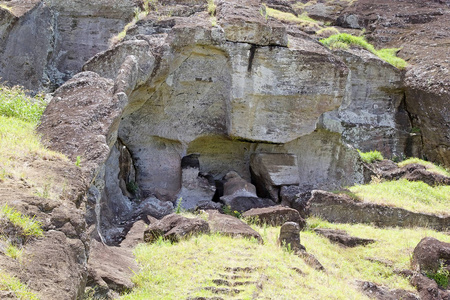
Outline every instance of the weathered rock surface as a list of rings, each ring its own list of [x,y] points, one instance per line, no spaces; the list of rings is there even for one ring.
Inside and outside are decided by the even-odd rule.
[[[395,300],[399,299],[412,300],[417,300],[422,299],[415,294],[405,290],[397,289],[391,290],[387,288],[368,281],[357,281],[357,284],[362,291],[367,296],[373,299],[386,300]]]
[[[449,290],[444,290],[440,289],[435,281],[417,272],[410,280],[411,284],[417,288],[421,300],[444,300],[449,299],[450,295]]]
[[[130,249],[108,246],[101,243],[93,239],[90,246],[91,247],[88,267],[89,273],[87,284],[89,287],[103,290],[104,294],[112,293],[112,291],[116,292],[120,294],[133,288],[134,284],[132,283],[131,278],[139,269],[132,252]]]
[[[120,243],[120,247],[122,247],[132,249],[138,244],[144,242],[144,233],[148,226],[143,220],[139,220],[133,224],[131,228],[128,232],[124,240]],[[151,223],[157,222],[157,220],[155,220]]]
[[[305,219],[309,213],[309,204],[308,200],[311,198],[311,193],[309,192],[302,191],[299,186],[282,186],[280,190],[281,205],[293,208],[299,212],[301,217]]]
[[[12,1],[3,1],[10,11],[1,10],[6,18],[1,18],[0,35],[0,77],[12,84],[20,84],[31,90],[39,90],[44,88],[53,89],[66,81],[79,72],[86,61],[97,53],[107,49],[111,38],[121,31],[126,22],[132,18],[136,3],[131,0],[123,1],[119,0],[109,1],[99,0],[86,2],[69,0],[63,1],[24,1],[14,0]]]
[[[346,232],[344,230],[332,229],[320,228],[316,228],[318,229],[314,229],[315,232],[328,238],[330,241],[335,242],[344,246],[349,247],[354,247],[362,245],[363,246],[376,242],[375,240],[371,239],[357,237],[351,236]]]
[[[164,239],[169,240],[173,242],[177,242],[183,239],[189,238],[191,236],[210,232],[210,228],[207,222],[200,218],[187,218],[180,215],[175,214],[171,214],[152,224],[150,224],[144,233],[144,241],[151,243],[155,242],[160,236]]]
[[[254,238],[263,244],[263,240],[259,233],[254,230],[248,225],[244,222],[235,217],[228,215],[222,214],[217,211],[212,210],[208,210],[208,222],[210,226],[212,232],[217,232],[229,236],[235,237]]]
[[[435,273],[438,271],[442,264],[443,264],[450,259],[450,243],[442,242],[434,238],[430,237],[426,237],[421,240],[414,250],[412,260],[412,265],[415,271]],[[448,264],[446,267],[449,268]]]
[[[259,196],[269,198],[276,202],[279,202],[279,191],[281,186],[300,184],[297,160],[297,156],[290,154],[266,153],[260,153],[258,154],[252,154],[250,160],[250,169],[252,176],[252,180],[255,184]]]
[[[412,212],[404,209],[364,202],[356,201],[345,195],[340,195],[318,190],[313,190],[310,202],[310,211],[311,215],[317,216],[325,219],[331,222],[346,223],[367,223],[382,227],[387,226],[414,227],[416,226],[432,228],[437,230],[446,231],[450,226],[450,217],[446,216],[441,216],[429,214]]]
[[[402,88],[402,72],[396,68],[380,59],[373,54],[365,50],[350,50],[334,52],[346,63],[350,70],[347,80],[347,88],[341,105],[334,111],[325,113],[321,120],[321,126],[331,131],[341,133],[344,141],[365,152],[375,149],[382,152],[384,156],[389,157],[405,155],[412,156],[418,153],[407,153],[406,149],[411,129],[411,124],[404,106],[404,92]]]
[[[280,233],[278,241],[279,245],[286,247],[292,251],[296,251],[305,250],[305,248],[300,242],[300,227],[298,223],[294,222],[285,222],[281,227],[280,229]]]
[[[262,208],[254,208],[247,211],[242,214],[243,217],[248,219],[255,223],[260,225],[265,224],[272,226],[281,226],[287,222],[294,222],[298,224],[301,231],[306,226],[306,222],[295,209],[285,207],[277,206],[272,207]]]

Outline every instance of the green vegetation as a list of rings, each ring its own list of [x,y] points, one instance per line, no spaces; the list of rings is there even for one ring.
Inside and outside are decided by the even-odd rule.
[[[435,273],[428,272],[426,275],[430,278],[436,281],[437,284],[441,287],[445,289],[449,286],[450,272],[444,268],[443,264],[441,264],[441,266],[439,270]]]
[[[375,151],[363,152],[359,151],[361,150],[357,150],[360,155],[362,160],[367,163],[372,163],[376,161],[380,161],[384,159],[383,155],[378,151],[374,150]]]
[[[332,224],[312,217],[308,222],[310,228],[322,227],[346,230],[351,235],[374,239],[378,242],[364,247],[344,248],[309,230],[301,233],[302,244],[323,264],[327,271],[322,273],[310,267],[300,258],[290,251],[285,250],[277,244],[279,227],[261,227],[253,225],[254,229],[260,233],[264,240],[264,246],[253,240],[223,236],[217,234],[203,235],[174,244],[161,239],[153,244],[139,244],[135,250],[135,255],[141,267],[141,271],[133,278],[137,288],[121,299],[184,299],[188,297],[212,297],[217,296],[206,287],[227,287],[216,283],[215,279],[223,279],[231,275],[243,275],[249,277],[235,280],[239,282],[251,282],[247,285],[237,285],[232,287],[243,291],[237,295],[242,299],[270,299],[296,299],[301,295],[314,295],[314,299],[369,299],[355,288],[355,280],[366,280],[392,288],[400,288],[413,291],[408,279],[394,273],[394,269],[403,269],[410,268],[410,255],[415,246],[424,236],[432,236],[440,240],[450,242],[450,236],[427,229],[381,229],[366,225]],[[251,268],[244,272],[234,272],[228,268]],[[258,289],[257,284],[261,284],[264,288]],[[387,260],[391,265],[382,262]]]
[[[24,250],[20,248],[9,242],[7,242],[6,245],[6,249],[5,254],[10,257],[14,259],[20,259],[23,251]]]
[[[300,25],[309,26],[316,26],[320,27],[319,23],[315,20],[309,17],[308,16],[306,12],[303,13],[297,17],[294,14],[285,12],[270,8],[266,6],[265,11],[266,9],[266,17],[272,17],[279,20],[287,22],[295,23]]]
[[[215,16],[216,12],[216,5],[214,0],[207,0],[207,10],[210,15],[211,16]]]
[[[416,212],[435,213],[448,215],[450,204],[450,186],[440,186],[432,187],[420,181],[413,182],[403,179],[396,181],[389,181],[364,185],[359,185],[348,188],[359,198],[364,201],[399,207]]]
[[[0,207],[0,220],[5,220],[13,225],[20,230],[20,235],[27,239],[33,237],[39,237],[43,235],[43,230],[42,230],[40,222],[34,219],[27,216],[23,215],[19,212],[5,204]]]
[[[403,167],[410,164],[420,164],[425,166],[428,171],[434,173],[439,174],[445,176],[449,176],[450,178],[450,171],[449,171],[442,167],[436,165],[430,162],[416,158],[410,158],[396,164],[400,167]]]
[[[1,291],[5,291],[13,293],[16,298],[26,300],[37,300],[39,299],[36,294],[33,293],[29,291],[28,287],[24,284],[20,282],[20,280],[14,277],[7,274],[0,270],[0,289]]]
[[[10,88],[6,86],[0,85],[0,115],[7,117],[13,117],[20,120],[31,123],[35,124],[39,121],[42,114],[45,109],[46,105],[43,95],[38,95],[32,98],[26,95],[26,91],[22,88],[17,86]]]
[[[350,46],[355,46],[363,48],[376,55],[380,58],[394,66],[400,69],[406,68],[407,64],[403,59],[396,57],[396,53],[401,49],[393,48],[376,50],[374,46],[366,41],[364,37],[360,36],[354,36],[350,34],[344,33],[339,33],[331,36],[325,39],[320,40],[320,42],[331,49],[345,49],[345,45],[344,47],[343,44],[348,45],[347,48]]]
[[[40,158],[55,159],[66,159],[63,155],[46,149],[42,144],[39,137],[35,134],[35,129],[45,108],[46,103],[41,95],[34,97],[27,96],[26,92],[23,88],[17,87],[10,88],[0,84],[0,150],[0,182],[8,178],[16,176],[21,178],[26,171],[26,167],[21,161],[28,159]]]

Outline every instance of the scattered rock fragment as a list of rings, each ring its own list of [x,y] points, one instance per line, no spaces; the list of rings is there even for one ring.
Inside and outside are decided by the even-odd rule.
[[[410,279],[410,283],[417,288],[421,300],[445,300],[450,299],[450,290],[443,290],[439,288],[437,283],[433,280],[419,273],[417,273]]]
[[[145,230],[147,229],[147,224],[142,220],[138,220],[140,221],[135,222],[131,228],[128,232],[125,238],[121,243],[120,246],[123,247],[128,248],[132,248],[136,246],[138,244],[144,242],[144,238],[143,240]]]

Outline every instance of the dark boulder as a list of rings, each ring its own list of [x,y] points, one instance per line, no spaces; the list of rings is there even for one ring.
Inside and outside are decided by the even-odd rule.
[[[367,296],[374,299],[383,300],[396,300],[400,299],[407,300],[419,300],[420,298],[415,294],[405,290],[399,289],[395,289],[391,290],[387,288],[368,281],[357,281],[357,284],[361,291]]]
[[[412,263],[415,271],[435,273],[438,271],[444,261],[450,260],[450,243],[442,242],[434,238],[430,237],[426,237],[421,240],[414,250],[413,255],[413,259]]]
[[[300,227],[298,223],[294,222],[286,222],[281,226],[280,231],[280,235],[278,241],[280,246],[286,247],[291,250],[296,252],[301,250],[305,250],[305,248],[300,242]]]
[[[302,190],[299,186],[293,185],[288,186],[282,186],[280,190],[281,205],[287,206],[297,210],[300,214],[302,218],[306,218],[309,213],[309,204],[308,200],[309,200],[311,196],[311,192]]]

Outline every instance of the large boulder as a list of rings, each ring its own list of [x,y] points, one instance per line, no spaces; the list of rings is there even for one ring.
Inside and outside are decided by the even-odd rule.
[[[91,243],[91,248],[88,267],[89,274],[88,279],[87,286],[93,288],[93,290],[102,290],[104,295],[112,295],[116,292],[116,296],[123,292],[128,291],[134,287],[131,279],[138,270],[138,266],[133,256],[131,249],[108,246],[100,242],[93,240]]]
[[[415,270],[423,272],[436,273],[439,269],[445,262],[450,260],[450,243],[442,242],[434,238],[430,237],[426,237],[421,240],[414,250],[412,263]],[[446,267],[450,269],[450,265]]]
[[[211,228],[211,232],[216,232],[225,235],[235,237],[255,238],[257,240],[261,243],[263,243],[263,240],[260,234],[251,228],[249,225],[235,217],[228,215],[222,214],[217,211],[213,210],[208,210],[208,222]]]
[[[450,298],[450,291],[441,289],[435,281],[419,273],[415,273],[410,279],[410,283],[417,288],[421,300],[446,300]]]
[[[272,226],[281,226],[287,222],[294,222],[300,225],[300,231],[306,226],[306,222],[295,209],[285,207],[277,206],[272,207],[262,208],[257,208],[251,209],[243,213],[242,216],[250,221],[260,225],[265,224]]]
[[[183,239],[186,239],[194,235],[204,234],[210,232],[210,228],[207,222],[200,218],[189,218],[176,214],[171,214],[156,222],[152,224],[145,230],[144,235],[144,241],[150,243],[157,241],[161,237],[164,239],[169,240],[173,242],[177,242]]]
[[[269,198],[276,202],[279,202],[279,191],[281,186],[291,185],[295,185],[300,183],[298,166],[297,161],[297,156],[292,154],[276,153],[259,153],[257,154],[252,154],[250,160],[250,168],[252,176],[252,180],[255,184],[259,196]]]

